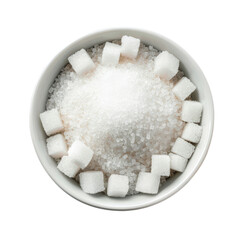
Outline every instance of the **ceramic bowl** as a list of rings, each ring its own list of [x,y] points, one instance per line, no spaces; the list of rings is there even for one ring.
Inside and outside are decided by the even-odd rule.
[[[212,96],[206,79],[202,71],[197,64],[188,53],[175,43],[162,35],[146,31],[133,29],[112,29],[91,34],[81,38],[68,46],[64,49],[52,60],[44,71],[37,85],[33,96],[30,117],[30,129],[33,143],[39,159],[46,171],[59,187],[76,199],[89,205],[105,209],[118,210],[132,210],[147,207],[163,201],[177,192],[192,178],[199,168],[204,160],[208,150],[212,138],[214,119],[214,112]],[[201,124],[203,127],[202,137],[184,172],[177,174],[166,182],[160,189],[159,193],[155,195],[151,195],[139,194],[121,199],[108,197],[103,194],[91,195],[84,193],[77,182],[63,175],[57,168],[56,162],[48,155],[46,145],[46,136],[44,132],[38,115],[45,110],[45,105],[47,100],[48,90],[61,69],[68,63],[67,59],[69,56],[82,48],[86,49],[96,44],[102,43],[116,39],[120,39],[124,35],[129,35],[138,38],[147,45],[151,45],[160,50],[166,50],[175,55],[180,61],[180,69],[184,71],[185,75],[197,86],[197,90],[193,95],[193,99],[200,101],[203,105],[203,111]]]

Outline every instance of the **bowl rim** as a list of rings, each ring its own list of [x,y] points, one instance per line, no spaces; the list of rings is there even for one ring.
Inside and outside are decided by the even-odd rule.
[[[180,46],[176,43],[170,39],[166,37],[161,34],[153,32],[148,30],[135,28],[111,28],[107,29],[99,30],[81,37],[69,44],[58,53],[45,67],[38,81],[37,81],[32,95],[31,102],[29,118],[29,124],[31,137],[34,148],[40,162],[43,167],[52,180],[66,193],[75,199],[81,202],[90,206],[102,209],[109,210],[120,211],[135,210],[152,206],[163,201],[167,199],[176,193],[186,185],[196,173],[199,169],[204,161],[209,149],[211,142],[213,134],[214,126],[214,105],[211,91],[209,85],[203,72],[199,66],[193,58]],[[38,151],[37,144],[34,140],[34,121],[33,117],[35,98],[36,93],[42,79],[46,71],[51,64],[53,62],[58,59],[60,55],[68,49],[72,47],[81,40],[93,37],[94,35],[101,34],[105,34],[111,32],[115,32],[117,31],[122,32],[126,32],[131,31],[151,35],[160,38],[173,45],[181,51],[184,55],[188,56],[201,73],[204,78],[207,89],[208,87],[209,100],[208,98],[209,103],[210,113],[211,114],[210,118],[211,120],[209,126],[209,136],[206,143],[204,148],[201,153],[200,159],[195,167],[188,176],[184,179],[174,188],[170,191],[155,200],[149,201],[145,203],[138,204],[135,206],[123,207],[119,207],[107,206],[96,202],[93,204],[79,198],[73,194],[72,194],[66,189],[53,177],[51,173],[42,160]]]

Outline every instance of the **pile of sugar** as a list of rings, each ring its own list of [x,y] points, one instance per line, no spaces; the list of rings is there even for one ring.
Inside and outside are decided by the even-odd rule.
[[[69,64],[64,68],[56,79],[49,91],[49,98],[46,106],[47,110],[57,108],[61,114],[65,129],[64,135],[69,146],[77,139],[83,142],[95,152],[92,160],[88,167],[83,170],[101,170],[108,178],[112,173],[125,175],[129,177],[130,185],[129,194],[134,194],[137,176],[140,171],[150,171],[151,163],[151,156],[154,154],[164,154],[169,153],[177,137],[181,136],[184,124],[180,118],[182,102],[175,97],[172,91],[174,81],[165,81],[154,75],[153,67],[154,65],[154,59],[159,53],[155,48],[141,44],[137,59],[133,61],[125,58],[121,58],[119,64],[115,67],[104,66],[100,65],[103,45],[95,46],[88,51],[96,65],[96,69],[92,72],[82,77],[77,76]]]

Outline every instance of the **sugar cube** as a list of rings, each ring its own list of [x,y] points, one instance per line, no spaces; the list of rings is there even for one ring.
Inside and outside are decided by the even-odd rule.
[[[71,178],[75,177],[78,172],[80,169],[80,167],[68,156],[63,156],[57,167],[59,170],[67,176]]]
[[[170,163],[171,169],[179,172],[183,172],[185,170],[188,160],[185,158],[175,154],[171,153],[169,153],[169,156],[171,160]]]
[[[46,111],[40,114],[40,119],[42,123],[45,133],[49,136],[60,132],[64,130],[64,127],[59,113],[57,109],[51,109],[53,110]]]
[[[202,110],[203,108],[202,103],[195,101],[184,101],[182,106],[182,110],[181,119],[186,122],[192,122],[199,123],[201,119]]]
[[[106,41],[105,47],[104,45],[102,56],[102,60],[101,60],[103,65],[116,66],[118,64],[120,56],[121,50],[121,46],[118,45],[113,43],[107,42]]]
[[[62,134],[57,134],[51,137],[47,138],[47,146],[48,154],[52,157],[56,159],[60,158],[65,155],[67,155],[67,145],[65,140]]]
[[[79,174],[80,185],[83,191],[90,194],[95,194],[99,192],[101,192],[105,190],[104,183],[104,177],[103,172],[99,171],[90,171],[86,172],[83,172]]]
[[[188,78],[184,77],[178,81],[172,90],[177,97],[181,100],[183,101],[184,100],[193,93],[196,89],[196,87]]]
[[[81,50],[75,53],[68,58],[68,60],[75,72],[79,75],[83,75],[90,71],[94,69],[95,65],[94,63],[88,54],[85,49],[81,49]]]
[[[140,40],[136,38],[129,36],[123,36],[121,40],[121,55],[132,59],[135,59],[137,56],[140,44]]]
[[[81,169],[84,169],[90,162],[93,156],[93,151],[82,142],[78,140],[77,140],[73,142],[73,143],[69,149],[68,154],[78,166],[80,166]]]
[[[108,182],[107,195],[111,197],[125,197],[128,192],[129,186],[129,180],[127,176],[120,175],[114,174],[113,174],[109,177]]]
[[[198,143],[200,140],[202,133],[202,127],[194,123],[187,123],[185,126],[181,137],[186,140],[194,143]]]
[[[160,176],[169,176],[170,174],[170,159],[168,155],[152,155],[152,161],[151,172]]]
[[[158,191],[160,183],[160,179],[159,175],[153,173],[141,172],[140,172],[138,176],[137,182],[136,185],[136,191],[149,194],[156,194]]]
[[[177,74],[179,66],[179,60],[173,55],[166,51],[162,51],[155,59],[154,66],[154,72],[162,78],[166,80],[170,80],[171,79]]]
[[[177,139],[173,146],[171,150],[172,152],[181,156],[187,159],[189,159],[193,153],[195,149],[195,146],[189,143],[181,138],[177,138]]]

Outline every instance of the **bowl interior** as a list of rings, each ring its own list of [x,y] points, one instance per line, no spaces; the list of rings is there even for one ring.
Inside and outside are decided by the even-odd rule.
[[[87,204],[98,207],[108,209],[123,210],[136,209],[152,205],[161,201],[172,195],[184,186],[188,182],[198,169],[203,161],[207,152],[211,139],[213,128],[213,104],[210,90],[206,80],[201,70],[192,58],[180,47],[170,40],[162,36],[152,33],[143,31],[126,29],[118,29],[99,32],[85,37],[74,42],[57,55],[47,67],[37,85],[33,98],[32,107],[30,115],[30,127],[33,143],[38,156],[43,166],[53,180],[66,192],[75,198]],[[148,195],[140,194],[120,199],[110,198],[102,194],[90,195],[83,192],[75,181],[62,174],[56,167],[56,162],[48,155],[46,147],[46,136],[42,128],[41,123],[39,118],[39,114],[44,111],[47,98],[48,90],[61,68],[67,64],[67,58],[72,54],[82,48],[88,48],[96,44],[116,39],[120,39],[122,35],[129,35],[140,38],[143,43],[154,46],[155,48],[168,51],[175,55],[181,62],[180,67],[188,78],[190,78],[197,87],[197,91],[194,93],[193,98],[199,101],[203,104],[203,112],[201,124],[203,127],[203,132],[201,140],[196,149],[185,170],[182,174],[177,174],[163,185],[157,195]]]

